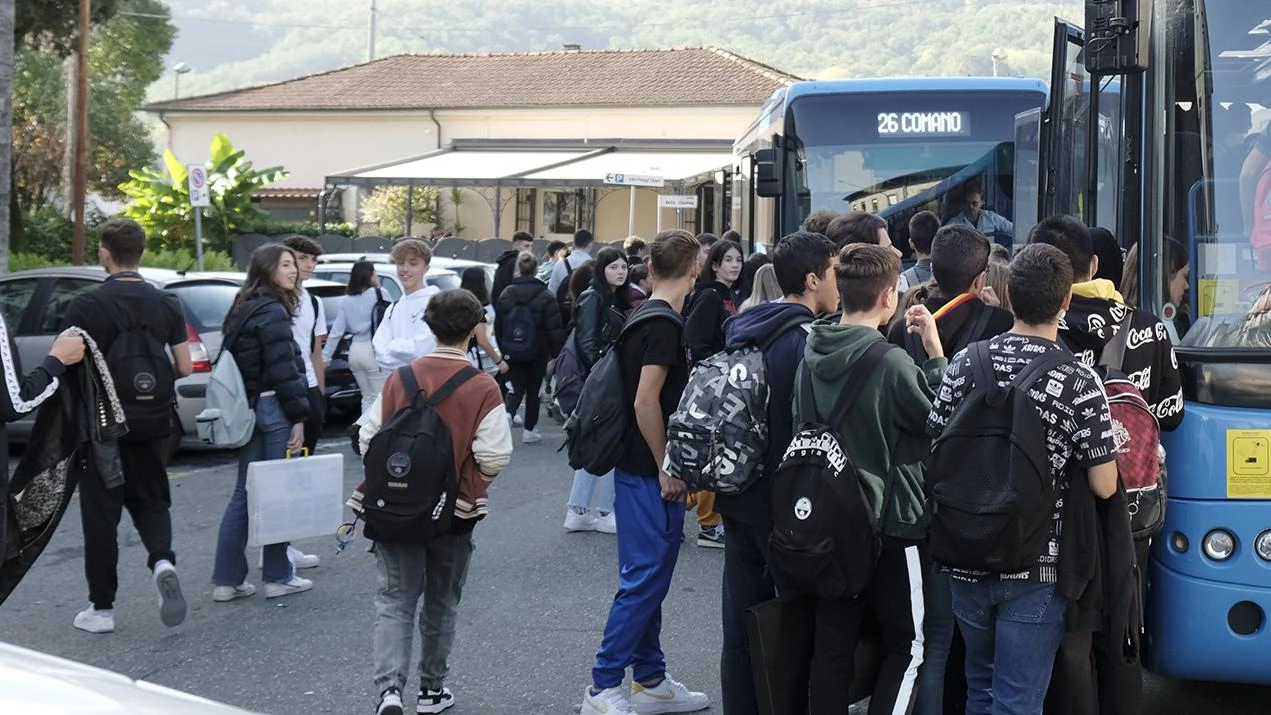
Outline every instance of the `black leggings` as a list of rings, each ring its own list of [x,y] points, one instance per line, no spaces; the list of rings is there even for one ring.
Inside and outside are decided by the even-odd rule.
[[[505,396],[505,407],[509,415],[514,415],[520,407],[523,397],[525,402],[524,428],[533,431],[539,418],[540,406],[540,392],[546,374],[547,360],[540,358],[532,362],[508,362],[509,370],[506,376],[511,385],[511,389]]]

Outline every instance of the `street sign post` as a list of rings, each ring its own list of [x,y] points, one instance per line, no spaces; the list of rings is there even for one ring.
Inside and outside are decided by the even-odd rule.
[[[210,195],[208,187],[206,170],[203,165],[195,164],[186,165],[187,173],[187,181],[191,206],[194,210],[195,234],[195,249],[197,270],[201,272],[204,268],[202,240],[202,208],[210,206]]]

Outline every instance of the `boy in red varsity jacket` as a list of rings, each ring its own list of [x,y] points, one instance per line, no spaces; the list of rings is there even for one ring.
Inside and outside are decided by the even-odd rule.
[[[401,692],[407,682],[416,609],[421,596],[425,601],[420,611],[422,636],[417,713],[439,713],[455,704],[455,696],[443,684],[455,632],[457,609],[473,549],[472,533],[476,523],[488,513],[487,486],[508,463],[513,447],[511,429],[497,384],[491,376],[480,373],[465,382],[435,408],[451,433],[459,487],[452,533],[435,537],[425,544],[377,542],[374,549],[379,570],[373,643],[375,684],[380,700],[376,715],[403,715]],[[484,310],[475,297],[466,290],[458,289],[440,292],[430,299],[423,318],[439,342],[433,353],[414,360],[410,365],[420,389],[430,394],[468,365],[467,347],[478,326],[483,326]],[[391,373],[360,430],[359,439],[363,455],[381,426],[411,401],[397,374]],[[360,486],[350,505],[360,509]]]

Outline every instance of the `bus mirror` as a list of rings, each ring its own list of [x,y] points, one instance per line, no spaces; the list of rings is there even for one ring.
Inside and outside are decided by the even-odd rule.
[[[1145,70],[1148,59],[1148,45],[1152,12],[1152,0],[1085,0],[1085,29],[1084,62],[1086,70],[1092,74],[1113,75],[1139,72]]]
[[[761,197],[779,197],[783,192],[783,173],[781,168],[783,163],[783,152],[775,147],[756,150],[754,156],[755,178],[755,194]]]

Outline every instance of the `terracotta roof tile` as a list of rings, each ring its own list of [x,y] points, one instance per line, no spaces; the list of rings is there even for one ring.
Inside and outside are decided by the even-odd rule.
[[[710,47],[654,50],[570,51],[518,54],[444,55],[400,55],[273,84],[150,104],[145,108],[151,111],[387,110],[431,108],[481,108],[586,105],[646,106],[712,104],[757,104],[798,77],[725,51]]]

